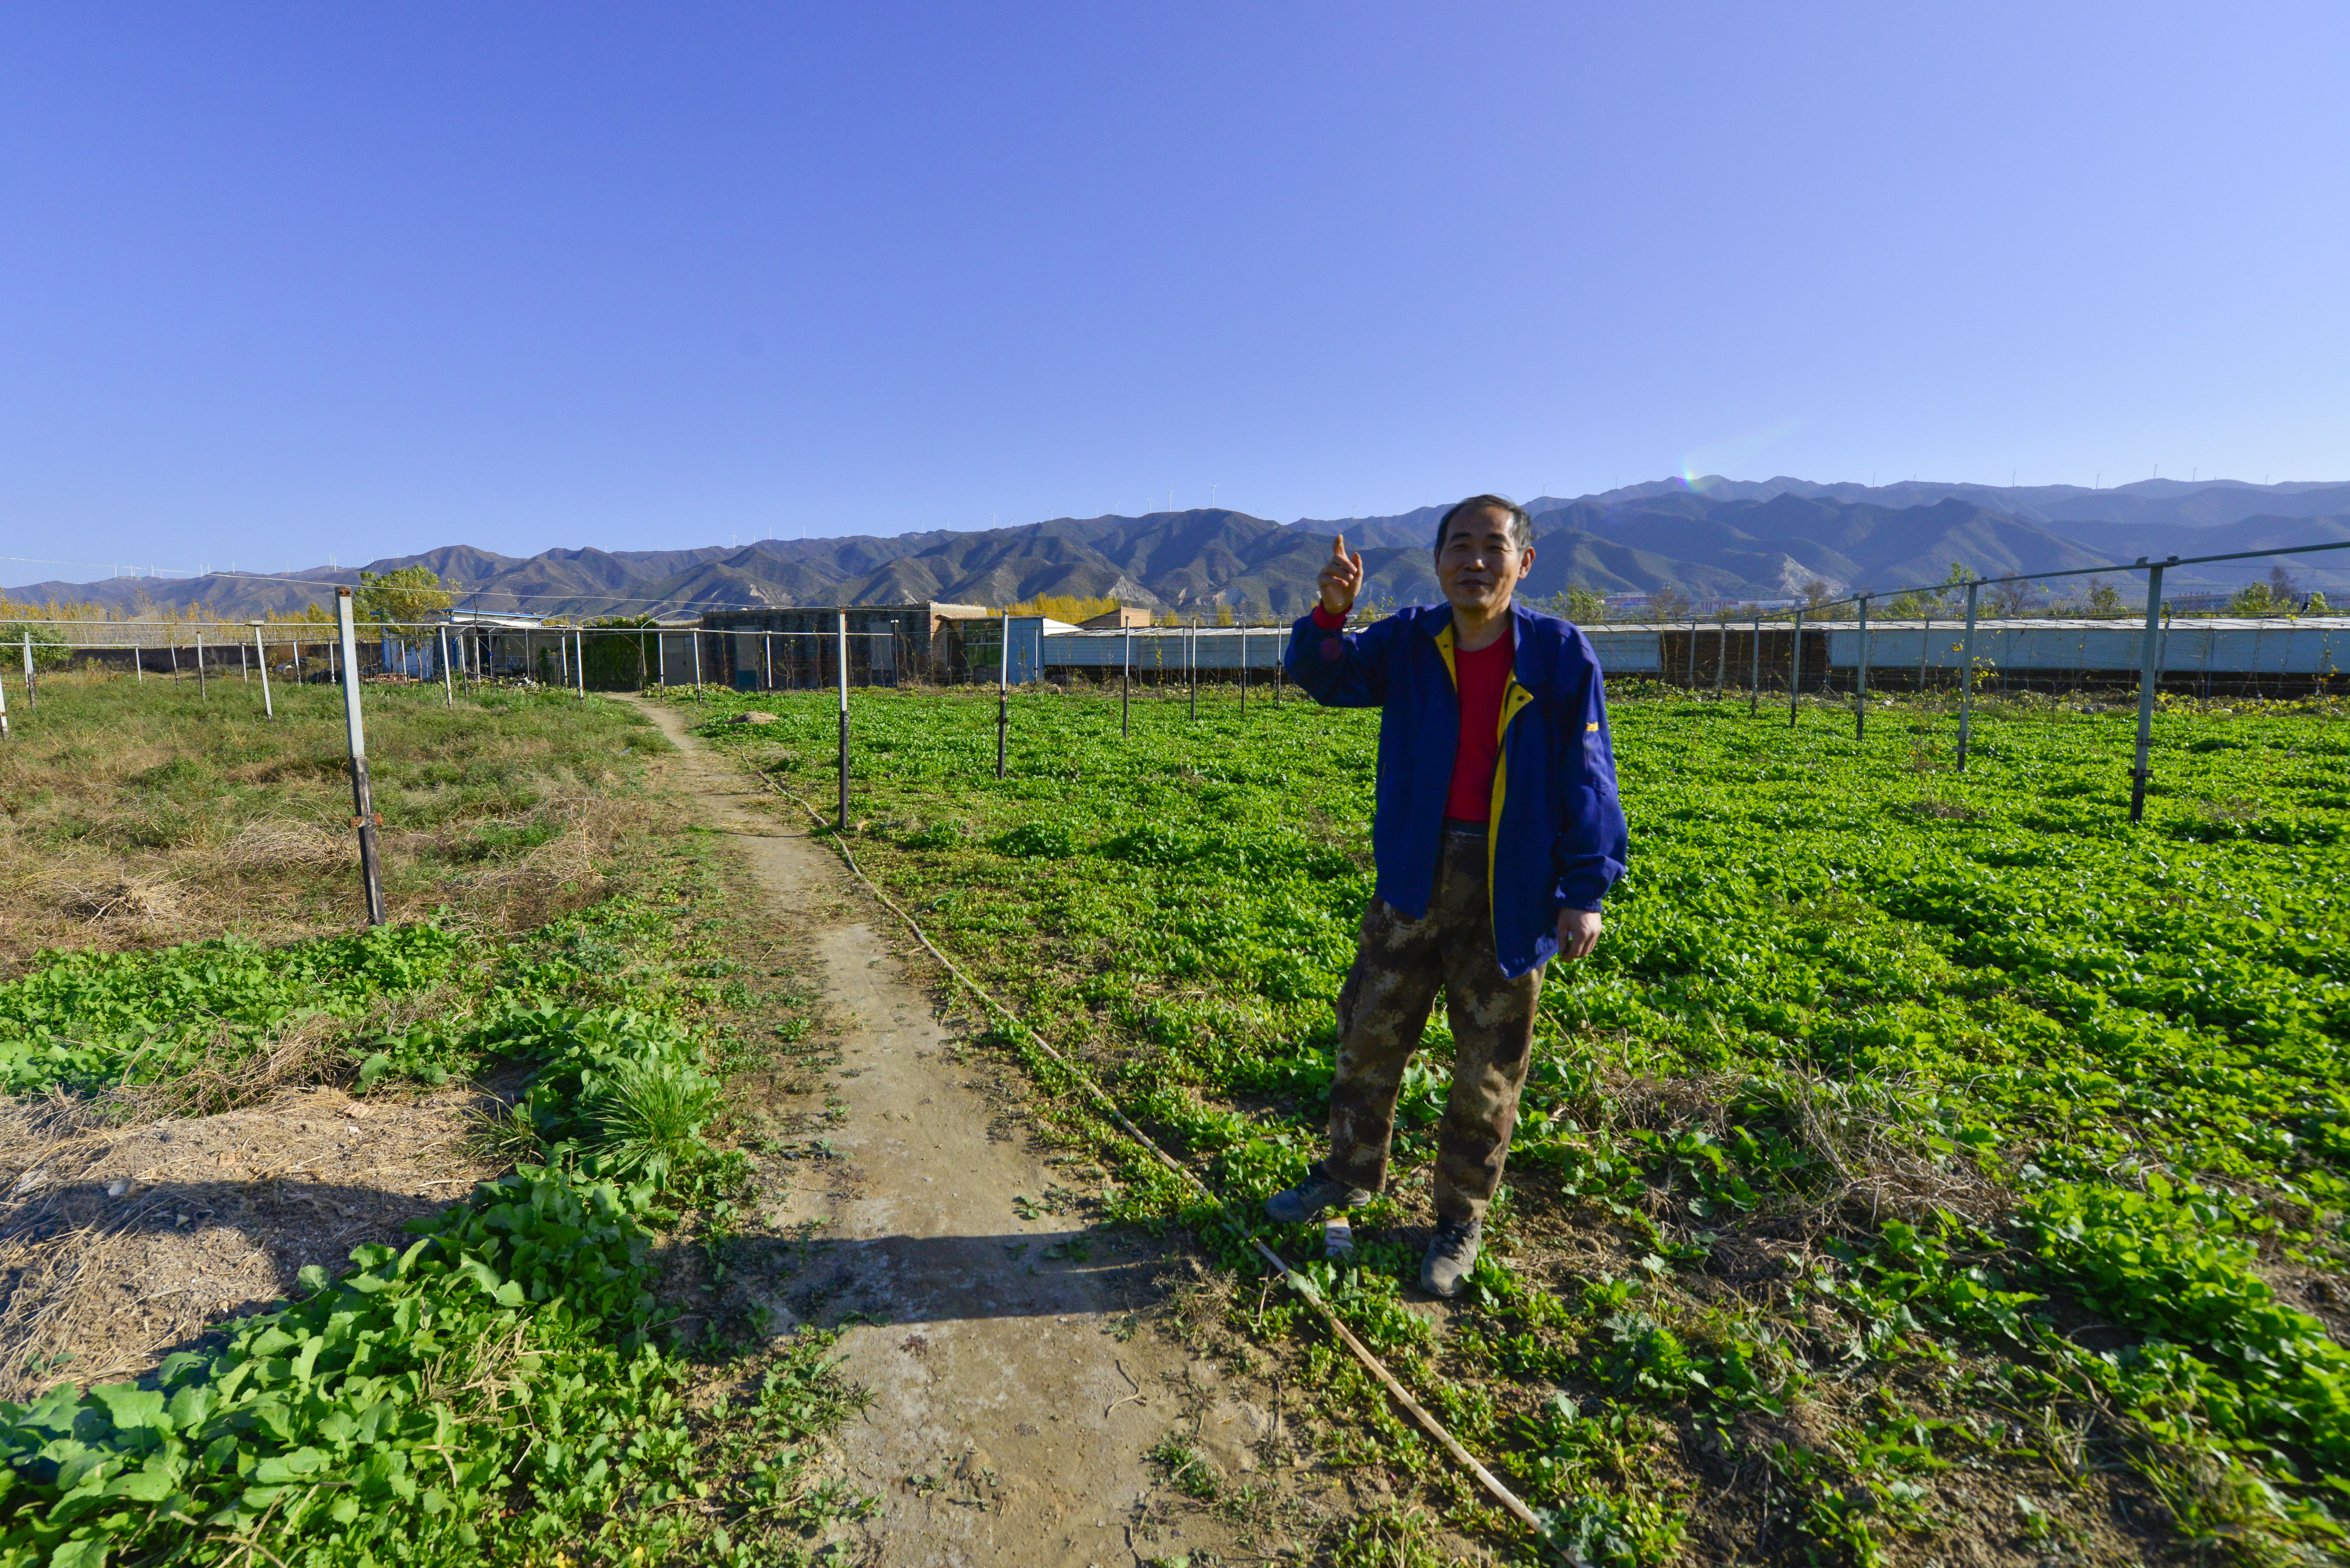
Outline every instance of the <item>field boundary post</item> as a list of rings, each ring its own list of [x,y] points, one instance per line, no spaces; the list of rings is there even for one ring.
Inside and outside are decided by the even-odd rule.
[[[265,645],[262,625],[257,622],[254,628],[255,662],[260,666],[260,676],[265,705],[265,717],[274,723],[274,701],[271,691]]]
[[[1959,772],[1966,769],[1970,736],[1971,704],[1974,684],[1974,652],[1978,614],[1979,583],[1970,581],[1967,587],[1965,628],[1962,645],[1961,696],[1956,763]]]
[[[2158,563],[2149,566],[2137,721],[2136,732],[2129,819],[2133,826],[2142,824],[2145,799],[2150,780],[2149,761],[2151,725],[2161,661],[2161,591],[2165,565]]]
[[[1795,609],[1793,626],[1793,645],[1791,654],[1790,690],[1790,728],[1794,728],[1798,722],[1802,670],[1804,607],[1800,606]]]
[[[837,610],[838,743],[838,820],[840,832],[845,835],[848,829],[849,809],[849,754],[850,734],[848,650],[846,610]]]
[[[358,828],[369,925],[379,928],[386,923],[380,873],[378,836],[379,821],[374,812],[366,758],[359,682],[353,673],[357,668],[357,647],[351,589],[337,588],[338,629],[346,679],[342,682],[355,811],[354,825]]]
[[[1858,595],[1858,648],[1856,659],[1856,741],[1865,740],[1865,727],[1869,653],[1868,608],[1870,595]]]
[[[1122,639],[1121,684],[1121,739],[1130,738],[1130,704],[1131,628],[1124,629]]]
[[[23,629],[22,646],[24,680],[26,694],[25,705],[28,713],[36,711],[37,701],[34,659],[29,627]]]
[[[1009,607],[1003,611],[999,666],[998,742],[996,763],[996,777],[1000,780],[1005,778],[1008,722]]]
[[[1750,716],[1759,715],[1760,670],[1761,639],[1762,632],[1762,618],[1759,613],[1754,617],[1750,650]]]

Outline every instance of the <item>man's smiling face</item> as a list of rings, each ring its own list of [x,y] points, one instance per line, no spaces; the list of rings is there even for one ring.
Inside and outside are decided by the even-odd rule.
[[[1513,588],[1531,567],[1535,551],[1515,545],[1510,513],[1488,505],[1465,512],[1454,519],[1435,561],[1440,584],[1450,605],[1482,618],[1500,613],[1509,603]]]

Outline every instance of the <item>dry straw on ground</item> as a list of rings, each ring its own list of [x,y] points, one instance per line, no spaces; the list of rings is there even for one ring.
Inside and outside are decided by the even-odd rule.
[[[478,1095],[454,1090],[416,1101],[355,1101],[333,1087],[280,1088],[244,1108],[205,1116],[151,1117],[57,1096],[0,1106],[0,1397],[25,1400],[57,1382],[129,1380],[151,1370],[164,1354],[199,1343],[211,1327],[291,1292],[299,1269],[313,1262],[333,1267],[365,1241],[400,1241],[402,1222],[462,1197],[496,1169],[469,1152],[463,1137]]]

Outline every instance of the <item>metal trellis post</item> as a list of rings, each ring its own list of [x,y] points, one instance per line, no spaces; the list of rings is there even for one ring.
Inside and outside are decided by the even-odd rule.
[[[1858,648],[1856,683],[1856,741],[1865,739],[1865,726],[1869,653],[1868,607],[1870,596],[1864,594],[1858,597]]]
[[[26,711],[30,712],[37,709],[37,698],[34,659],[29,628],[23,629],[22,654]]]
[[[1794,727],[1798,722],[1803,655],[1802,642],[1804,608],[1798,606],[1794,614],[1791,659],[1790,696],[1790,727]]]
[[[845,835],[847,830],[849,815],[849,766],[848,647],[846,611],[837,610],[838,718],[838,830]]]
[[[1760,669],[1760,657],[1762,619],[1759,614],[1754,618],[1750,660],[1750,714],[1759,714]]]
[[[1129,627],[1123,632],[1121,670],[1121,739],[1130,738],[1130,680],[1131,659],[1131,630]]]
[[[585,696],[584,673],[584,628],[574,628],[572,639],[574,655],[573,670],[577,694],[579,700],[584,701]]]
[[[195,631],[195,639],[197,671],[199,677],[200,699],[208,699],[208,683],[205,659],[205,648],[200,626]]]
[[[697,702],[702,699],[702,679],[700,644],[702,633],[698,628],[690,634],[692,649],[692,662],[694,691]],[[846,642],[844,630],[842,645],[845,658]],[[844,682],[846,678],[844,661],[843,673]]]
[[[2149,567],[2137,722],[2133,769],[2130,818],[2133,826],[2142,822],[2145,798],[2150,779],[2148,764],[2152,718],[2158,681],[2161,648],[2161,587],[2165,566],[2157,563]]]
[[[1961,697],[1956,764],[1958,771],[1964,772],[1967,763],[1970,734],[1971,702],[1974,680],[1974,649],[1978,611],[1979,583],[1970,582],[1967,587],[1965,630],[1962,644]]]
[[[255,661],[260,665],[260,675],[265,704],[265,717],[274,722],[274,703],[270,685],[266,649],[262,628],[259,625],[255,625],[254,631]]]
[[[386,923],[378,844],[379,821],[373,808],[365,750],[359,681],[354,677],[343,682],[348,742],[355,809],[354,826],[358,828],[369,925],[378,927]],[[337,588],[338,622],[344,670],[356,671],[357,645],[350,588]]]
[[[1196,721],[1198,687],[1197,673],[1197,639],[1199,628],[1197,618],[1194,618],[1186,639],[1187,671],[1190,707],[1189,717]]]
[[[1249,683],[1247,628],[1244,625],[1241,629],[1239,640],[1240,659],[1240,711],[1244,717]]]
[[[1717,660],[1717,677],[1713,698],[1718,703],[1723,699],[1726,676],[1727,654],[1727,619],[1726,615],[1720,618],[1718,628]]]
[[[1009,612],[1008,607],[1003,612],[999,668],[998,750],[996,763],[996,775],[999,780],[1005,778],[1008,721]]]

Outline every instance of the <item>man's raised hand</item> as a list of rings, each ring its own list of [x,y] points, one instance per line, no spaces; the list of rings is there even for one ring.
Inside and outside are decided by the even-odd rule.
[[[1359,555],[1349,556],[1346,549],[1343,534],[1334,537],[1332,556],[1319,573],[1318,583],[1323,608],[1332,616],[1343,616],[1351,609],[1364,577],[1363,561]]]

